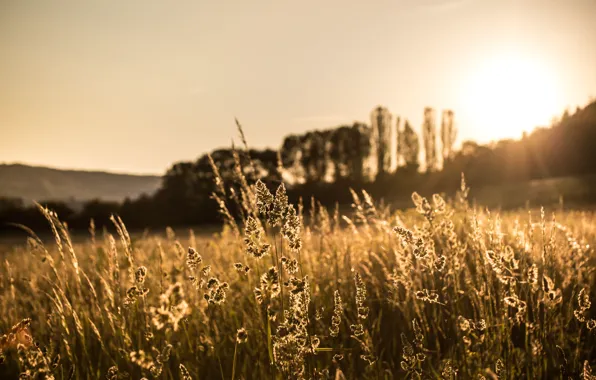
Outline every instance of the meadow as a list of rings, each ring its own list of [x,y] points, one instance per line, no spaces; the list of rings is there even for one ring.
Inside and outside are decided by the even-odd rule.
[[[355,193],[351,212],[332,211],[313,203],[307,206],[289,204],[283,186],[270,190],[260,181],[250,184],[239,174],[238,189],[232,193],[219,182],[215,197],[225,222],[223,229],[211,236],[168,228],[162,235],[131,237],[123,220],[113,216],[115,232],[90,230],[86,241],[72,243],[67,226],[52,211],[40,207],[54,233],[54,239],[43,241],[31,230],[26,243],[4,253],[0,276],[0,335],[0,378],[111,379],[445,379],[594,378],[591,368],[596,364],[596,314],[591,305],[596,284],[595,267],[596,217],[591,211],[491,211],[472,205],[463,176],[461,187],[451,197],[412,195],[412,208],[398,212],[376,203],[367,193]],[[232,218],[232,203],[240,216]]]

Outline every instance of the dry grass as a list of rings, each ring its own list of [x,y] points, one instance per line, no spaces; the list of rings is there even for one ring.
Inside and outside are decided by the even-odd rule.
[[[1,342],[0,378],[40,378],[178,379],[397,378],[494,379],[590,377],[590,365],[595,365],[595,314],[591,304],[595,287],[594,252],[596,221],[593,213],[559,212],[555,215],[516,213],[495,214],[469,207],[464,183],[454,200],[447,202],[437,195],[430,200],[414,194],[415,210],[393,213],[377,208],[367,194],[355,195],[354,212],[346,217],[315,206],[308,217],[288,203],[282,186],[273,196],[263,184],[249,185],[239,170],[238,188],[232,193],[222,185],[216,195],[227,223],[223,231],[211,237],[176,236],[170,228],[163,237],[130,238],[123,221],[114,218],[117,234],[93,233],[87,242],[72,244],[67,228],[49,210],[43,210],[56,235],[54,242],[44,242],[32,235],[27,245],[7,253],[0,272]],[[242,209],[243,220],[238,224],[227,210],[231,201]]]

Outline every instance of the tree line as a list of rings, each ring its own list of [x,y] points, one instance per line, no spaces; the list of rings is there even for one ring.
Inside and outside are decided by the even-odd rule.
[[[292,185],[299,184],[325,182],[329,183],[346,180],[367,183],[372,182],[391,174],[402,168],[411,171],[417,171],[420,167],[420,139],[408,121],[396,116],[393,124],[393,116],[386,107],[377,107],[371,113],[371,126],[359,122],[326,130],[309,132],[302,135],[289,135],[284,139],[280,151],[286,182]],[[437,171],[441,162],[451,159],[456,132],[452,110],[443,110],[440,131],[440,141],[437,137],[434,108],[427,107],[424,112],[425,118],[422,137],[425,156],[426,171]],[[442,161],[438,160],[441,153]]]
[[[53,210],[74,229],[85,230],[92,218],[97,227],[108,226],[110,214],[119,214],[130,228],[195,225],[220,222],[218,200],[212,198],[219,185],[225,188],[228,197],[238,197],[242,172],[250,183],[260,179],[273,188],[283,181],[288,187],[290,201],[301,202],[306,210],[310,205],[310,198],[314,197],[323,206],[345,205],[351,202],[350,188],[367,190],[374,197],[391,203],[406,198],[413,191],[440,192],[457,188],[462,172],[472,187],[561,176],[578,176],[596,173],[596,151],[591,147],[596,138],[596,101],[583,108],[578,108],[572,113],[567,111],[550,126],[536,129],[519,140],[503,140],[485,145],[465,140],[458,151],[454,149],[457,132],[453,110],[442,110],[439,124],[435,108],[424,108],[424,119],[419,136],[407,119],[392,115],[386,107],[377,107],[371,111],[370,124],[358,122],[333,128],[286,136],[278,151],[249,149],[242,134],[243,148],[217,149],[201,156],[194,162],[179,162],[172,165],[163,176],[160,189],[153,195],[145,195],[119,203],[94,200],[86,202],[76,211],[65,203],[48,201],[39,203]],[[14,229],[14,224],[22,224],[34,229],[45,228],[47,223],[35,206],[26,206],[20,199],[0,199],[0,230]],[[224,183],[215,183],[218,176]]]

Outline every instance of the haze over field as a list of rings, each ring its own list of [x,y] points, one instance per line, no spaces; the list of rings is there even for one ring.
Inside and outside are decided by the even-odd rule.
[[[6,165],[0,164],[0,197],[21,198],[27,203],[34,201],[62,201],[69,202],[99,199],[104,201],[121,202],[128,198],[137,198],[143,194],[151,195],[160,187],[161,177],[157,176],[139,176],[118,174],[102,172],[96,172],[65,170],[59,170],[51,168],[20,165]]]

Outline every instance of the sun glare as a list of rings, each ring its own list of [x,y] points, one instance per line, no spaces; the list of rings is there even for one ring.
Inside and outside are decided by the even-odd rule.
[[[467,86],[464,90],[463,97],[464,102],[462,112],[468,115],[469,121],[477,138],[481,140],[495,140],[503,138],[519,138],[524,131],[530,131],[536,127],[548,125],[559,110],[557,96],[556,79],[545,64],[519,56],[508,55],[490,60],[479,66],[478,70],[470,76]]]

